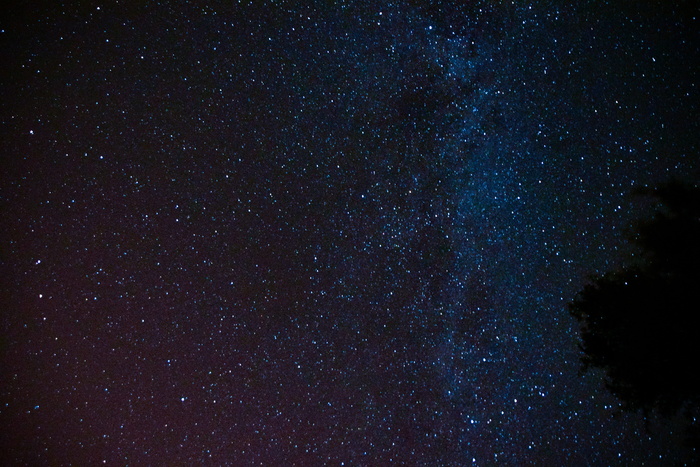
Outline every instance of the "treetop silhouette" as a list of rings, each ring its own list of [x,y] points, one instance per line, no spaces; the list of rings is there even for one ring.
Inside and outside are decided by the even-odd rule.
[[[623,409],[648,413],[655,410],[667,418],[683,410],[689,418],[697,415],[700,404],[700,378],[698,374],[698,357],[700,349],[700,329],[697,325],[700,306],[700,188],[670,182],[655,189],[638,190],[638,194],[651,195],[659,200],[662,208],[650,219],[637,224],[630,239],[642,252],[641,259],[631,266],[596,277],[577,296],[569,306],[571,314],[580,322],[584,370],[595,366],[605,371],[607,388],[623,402]]]

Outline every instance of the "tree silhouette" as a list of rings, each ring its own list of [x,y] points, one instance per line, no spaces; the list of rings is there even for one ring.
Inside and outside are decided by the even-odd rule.
[[[671,182],[654,189],[640,190],[640,194],[651,195],[660,201],[661,208],[652,219],[637,223],[630,238],[642,255],[635,265],[596,277],[577,296],[569,306],[570,312],[580,322],[584,370],[594,366],[606,372],[606,387],[622,401],[624,409],[634,411],[642,410],[645,414],[655,411],[668,418],[681,411],[696,430],[700,404],[700,378],[698,363],[700,344],[700,329],[697,324],[700,313],[700,189]],[[697,445],[698,436],[693,434],[691,442]]]

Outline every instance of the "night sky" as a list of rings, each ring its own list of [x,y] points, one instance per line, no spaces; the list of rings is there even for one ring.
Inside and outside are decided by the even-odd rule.
[[[591,276],[624,264],[629,223],[653,208],[630,195],[635,187],[654,186],[673,178],[693,184],[700,180],[698,2],[462,2],[278,1],[206,5],[202,2],[17,2],[0,13],[1,225],[0,449],[4,465],[491,465],[666,465],[680,458],[678,426],[653,419],[648,433],[641,415],[619,413],[619,402],[606,392],[600,372],[579,373],[578,327],[566,307]]]

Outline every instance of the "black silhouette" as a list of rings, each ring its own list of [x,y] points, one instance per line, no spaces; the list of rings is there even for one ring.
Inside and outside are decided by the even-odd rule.
[[[665,417],[671,417],[679,413],[686,417],[691,426],[688,433],[697,432],[697,420],[700,404],[700,377],[698,373],[698,358],[700,347],[700,329],[697,324],[700,309],[700,189],[672,182],[651,190],[640,190],[638,194],[651,195],[659,200],[662,206],[652,219],[638,223],[629,239],[638,247],[640,254],[634,265],[597,277],[581,291],[570,305],[570,313],[580,322],[584,369],[597,366],[605,371],[607,388],[623,402],[623,409],[634,411],[641,410],[646,414],[656,412]],[[697,444],[697,435],[689,435],[690,442]]]

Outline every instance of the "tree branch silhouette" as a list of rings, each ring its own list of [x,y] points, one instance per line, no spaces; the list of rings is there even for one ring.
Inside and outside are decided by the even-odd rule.
[[[656,412],[665,417],[672,417],[679,413],[683,414],[691,427],[688,437],[692,444],[698,445],[697,427],[697,417],[700,412],[700,378],[697,373],[700,336],[697,319],[700,314],[700,189],[675,182],[670,182],[653,189],[637,190],[639,195],[651,195],[660,202],[660,209],[652,218],[637,223],[629,240],[640,248],[642,255],[635,265],[594,277],[569,305],[569,311],[580,323],[582,359],[584,370],[594,367],[604,370],[606,387],[621,400],[623,409],[631,411]]]

